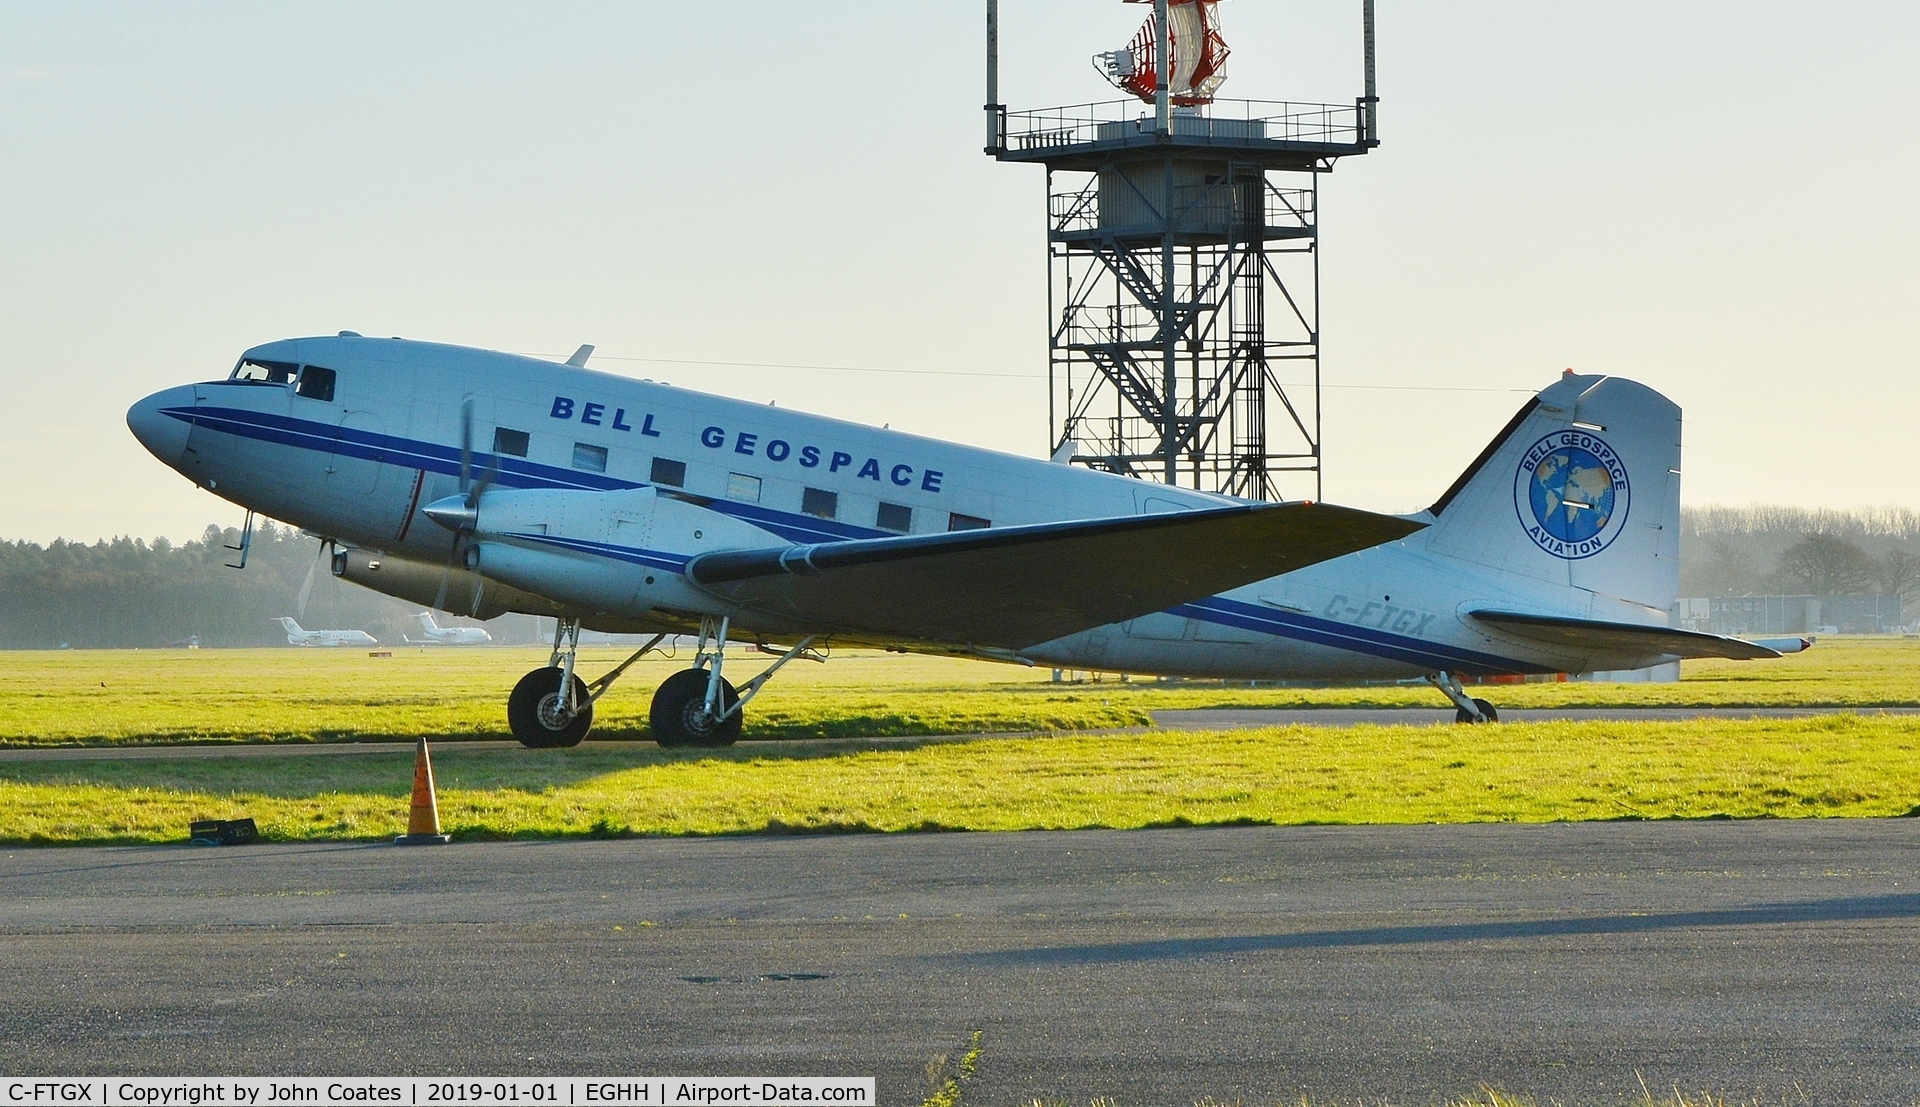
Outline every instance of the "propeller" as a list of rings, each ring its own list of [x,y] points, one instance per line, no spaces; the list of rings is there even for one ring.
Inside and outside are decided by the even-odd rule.
[[[462,401],[460,430],[461,452],[459,489],[463,504],[457,509],[448,509],[442,501],[422,509],[431,519],[454,532],[448,559],[433,606],[435,610],[448,611],[446,601],[453,573],[471,549],[469,542],[476,526],[481,498],[498,473],[490,454],[478,481],[474,480],[472,433],[473,397],[469,395]],[[467,615],[478,614],[485,580],[475,571],[474,584]]]
[[[324,539],[318,544],[319,556],[311,565],[297,596],[296,609],[296,618],[305,621],[307,608],[316,581],[319,564],[327,558],[328,544]]]

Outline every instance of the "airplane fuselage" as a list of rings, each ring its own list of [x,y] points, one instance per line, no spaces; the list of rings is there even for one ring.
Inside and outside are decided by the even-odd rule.
[[[589,627],[612,630],[685,630],[702,616],[729,616],[740,632],[789,637],[804,629],[736,607],[671,571],[708,546],[801,543],[1190,510],[1237,500],[524,357],[421,342],[344,336],[280,341],[248,350],[249,372],[273,376],[272,365],[326,367],[325,387],[271,380],[218,380],[171,389],[138,404],[128,418],[150,449],[193,481],[232,502],[357,548],[351,567],[386,561],[391,580],[404,564],[415,576],[392,590],[426,604],[419,582],[440,573],[455,539],[421,510],[461,491],[463,417],[471,428],[470,473],[493,489],[654,490],[717,520],[688,534],[637,532],[612,555],[635,580],[627,608],[615,611],[489,583],[487,607],[583,617]],[[1268,679],[1393,679],[1435,673],[1542,673],[1640,667],[1666,659],[1661,654],[1562,646],[1502,633],[1466,617],[1471,609],[1493,607],[1640,623],[1664,622],[1666,612],[1536,573],[1529,575],[1434,549],[1431,530],[1198,601],[1021,649],[1017,659],[1050,666],[1173,675]],[[928,643],[868,641],[864,644],[932,650]],[[1665,499],[1667,474],[1659,488],[1636,494]],[[607,554],[560,547],[554,555]],[[367,573],[349,577],[388,590]]]
[[[329,648],[378,646],[378,641],[366,632],[355,630],[316,630],[312,631],[290,631],[287,635],[288,644],[292,646]]]

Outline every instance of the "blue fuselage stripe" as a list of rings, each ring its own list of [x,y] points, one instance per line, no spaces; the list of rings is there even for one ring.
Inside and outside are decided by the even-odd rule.
[[[514,532],[505,536],[521,541],[555,546],[574,551],[678,573],[682,571],[689,558],[669,552],[619,546],[598,542],[532,533]]]
[[[184,422],[233,435],[325,453],[456,476],[460,474],[460,449],[358,428],[238,409],[214,407],[165,408],[163,413]],[[606,491],[645,488],[646,484],[475,451],[470,464],[473,474],[493,473],[492,484],[506,488]],[[884,536],[891,532],[725,500],[703,500],[703,507],[745,521],[791,541],[808,543]]]
[[[1440,671],[1512,673],[1546,673],[1556,669],[1434,642],[1307,615],[1277,611],[1217,596],[1174,607],[1169,613],[1208,622],[1375,656]]]
[[[1168,614],[1377,657],[1429,669],[1479,673],[1545,673],[1553,668],[1305,615],[1288,614],[1217,596],[1170,608]],[[227,407],[176,407],[162,413],[186,423],[238,436],[329,454],[459,476],[461,451],[454,447],[341,425]],[[645,488],[644,484],[477,451],[470,462],[473,473],[491,472],[493,484],[507,488],[606,491]],[[811,543],[884,536],[889,532],[747,504],[702,497],[703,507],[744,521],[792,542]],[[674,572],[682,572],[687,558],[675,554],[544,535],[516,534],[512,538],[556,546]]]

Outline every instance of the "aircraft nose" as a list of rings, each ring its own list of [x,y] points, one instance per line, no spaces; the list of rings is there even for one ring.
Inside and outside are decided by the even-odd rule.
[[[127,411],[127,423],[134,437],[158,459],[170,466],[176,466],[183,456],[192,424],[180,416],[190,413],[195,400],[192,386],[181,386],[157,392],[139,401]]]

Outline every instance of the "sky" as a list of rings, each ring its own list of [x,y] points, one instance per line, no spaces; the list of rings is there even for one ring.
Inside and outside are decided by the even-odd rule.
[[[561,357],[593,342],[595,367],[1039,457],[1047,452],[1043,173],[982,156],[983,3],[72,4],[0,2],[0,539],[190,536],[244,514],[152,460],[125,430],[124,409],[149,391],[226,374],[243,348],[276,338],[349,329]],[[1669,394],[1686,411],[1685,502],[1920,507],[1910,455],[1920,422],[1913,323],[1920,292],[1920,81],[1907,56],[1920,35],[1920,5],[1866,2],[1377,2],[1381,147],[1340,164],[1321,184],[1325,499],[1378,510],[1411,510],[1432,501],[1526,398],[1565,368],[1632,377]],[[1233,56],[1225,97],[1349,103],[1360,91],[1359,0],[1230,0],[1223,8]],[[1015,110],[1112,98],[1086,59],[1129,39],[1144,9],[1112,0],[1002,0],[1002,98]]]

